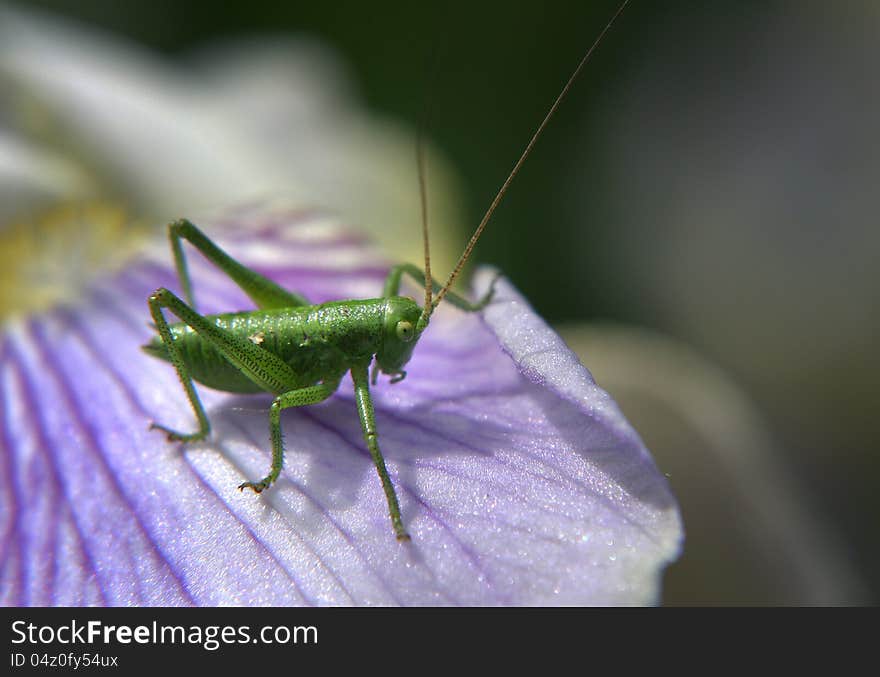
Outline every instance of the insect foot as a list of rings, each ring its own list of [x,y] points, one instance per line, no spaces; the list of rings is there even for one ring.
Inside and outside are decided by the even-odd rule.
[[[198,431],[194,433],[188,434],[180,433],[158,423],[152,422],[149,427],[150,430],[159,430],[165,433],[168,441],[191,442],[204,439],[207,433],[202,431]]]
[[[270,484],[270,482],[265,479],[261,481],[256,483],[252,482],[245,482],[239,485],[238,488],[241,492],[246,488],[251,488],[254,492],[258,494],[267,489]]]

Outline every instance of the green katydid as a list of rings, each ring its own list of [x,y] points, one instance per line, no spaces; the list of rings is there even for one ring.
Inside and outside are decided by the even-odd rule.
[[[394,532],[399,541],[411,539],[403,524],[398,499],[379,447],[375,418],[368,385],[375,384],[380,370],[395,384],[406,376],[404,368],[438,304],[445,298],[464,311],[477,312],[493,299],[494,281],[483,298],[474,303],[450,291],[502,197],[586,62],[628,2],[624,2],[580,61],[490,205],[444,285],[440,286],[431,275],[422,143],[417,143],[425,265],[424,272],[409,263],[392,267],[380,298],[332,302],[316,305],[237,262],[186,219],[172,222],[167,230],[185,302],[166,288],[157,289],[147,300],[158,334],[144,351],[173,364],[198,422],[198,431],[185,434],[155,423],[150,426],[165,432],[169,440],[185,442],[201,440],[210,433],[210,424],[192,381],[215,389],[237,393],[269,392],[275,395],[269,410],[272,461],[269,473],[258,482],[243,482],[238,489],[249,488],[259,494],[274,483],[282,470],[284,455],[280,422],[282,409],[318,403],[333,395],[347,371],[351,374],[364,439],[378,473],[386,498]],[[203,316],[196,311],[182,240],[188,241],[241,288],[256,305],[258,310]],[[425,288],[424,305],[398,294],[403,275],[409,275]],[[169,325],[162,309],[168,310],[182,321]]]

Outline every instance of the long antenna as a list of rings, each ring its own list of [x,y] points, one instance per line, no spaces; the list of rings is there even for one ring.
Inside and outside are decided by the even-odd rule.
[[[432,289],[433,285],[430,262],[428,223],[428,210],[426,168],[424,153],[424,144],[421,124],[417,131],[416,144],[418,177],[420,193],[422,228],[424,255],[425,293],[425,301],[423,314],[430,315],[434,306],[432,302]]]
[[[424,130],[428,127],[430,107],[429,97],[430,89],[425,92],[422,104],[422,110],[417,129],[416,138],[417,171],[419,185],[421,209],[422,234],[424,254],[425,300],[422,317],[426,318],[430,316],[435,306],[432,301],[433,285],[433,280],[431,272],[429,239],[427,183],[427,170],[424,145]],[[426,69],[430,77],[433,72],[436,52],[433,48],[429,54]]]
[[[507,191],[509,186],[530,153],[536,142],[555,113],[581,71],[616,20],[628,4],[629,0],[625,0],[618,9],[581,60],[532,137],[510,174],[504,182],[472,236],[457,264],[444,285],[433,300],[431,312],[437,307],[460,273],[495,210]]]

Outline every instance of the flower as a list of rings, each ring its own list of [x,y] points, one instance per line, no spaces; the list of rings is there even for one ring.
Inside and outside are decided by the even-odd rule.
[[[160,285],[179,291],[165,235],[152,226],[131,227],[133,212],[141,225],[188,215],[240,261],[315,301],[377,296],[389,264],[365,237],[339,225],[341,220],[371,227],[390,243],[421,249],[412,225],[418,221],[412,136],[355,108],[315,45],[260,47],[206,57],[193,75],[171,70],[126,46],[6,7],[0,9],[0,76],[4,83],[0,168],[0,264],[0,412],[0,516],[0,603],[7,605],[348,604],[642,604],[659,600],[661,571],[679,552],[683,532],[676,502],[639,438],[611,400],[508,282],[501,280],[495,301],[478,316],[441,305],[409,364],[406,381],[372,387],[380,440],[413,542],[401,545],[393,537],[384,496],[364,443],[348,379],[327,402],[282,413],[287,462],[278,483],[259,496],[236,491],[237,484],[264,476],[269,464],[268,395],[245,397],[198,388],[214,429],[206,441],[185,445],[170,443],[150,422],[187,430],[195,421],[174,369],[140,350],[153,336],[145,298]],[[251,303],[225,276],[194,254],[189,260],[199,310],[204,313],[248,309]],[[435,157],[431,160],[433,223],[455,223],[450,181]],[[255,196],[246,206],[202,216],[204,207]],[[279,207],[263,197],[283,190],[297,207]],[[460,239],[438,229],[437,244],[458,250]],[[486,290],[490,272],[479,271],[474,294]],[[279,71],[291,77],[289,88],[277,88]]]
[[[657,602],[661,569],[679,552],[682,533],[677,504],[636,433],[569,350],[504,279],[493,302],[480,316],[441,305],[416,350],[403,383],[373,386],[379,436],[413,542],[401,545],[393,536],[382,491],[363,441],[349,382],[325,403],[283,412],[287,464],[277,485],[258,497],[235,489],[243,480],[260,478],[269,466],[268,396],[234,396],[199,388],[214,429],[210,440],[181,447],[147,428],[151,420],[185,429],[195,421],[173,369],[145,355],[139,348],[151,338],[145,299],[157,287],[179,288],[165,243],[159,238],[118,272],[95,280],[73,305],[7,322],[0,344],[3,412],[3,603],[8,605],[341,604],[634,604]],[[246,207],[202,224],[245,264],[316,301],[377,295],[388,267],[368,245],[317,213]],[[248,308],[242,293],[216,269],[193,255],[190,268],[201,313]],[[480,270],[473,293],[484,291],[493,274]]]

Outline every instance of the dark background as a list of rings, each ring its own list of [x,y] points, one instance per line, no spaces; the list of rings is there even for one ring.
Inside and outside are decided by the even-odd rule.
[[[167,1],[123,4],[97,1],[34,0],[22,4],[47,8],[123,34],[175,58],[214,41],[262,33],[319,37],[341,53],[366,103],[374,109],[419,125],[426,98],[430,105],[429,134],[453,161],[461,176],[469,222],[475,226],[575,65],[617,8],[616,2],[552,3],[539,7],[523,2],[497,3],[336,2],[332,3],[254,1],[205,4]],[[588,307],[573,307],[563,290],[568,281],[559,273],[569,262],[558,260],[565,240],[554,236],[571,217],[562,203],[560,187],[573,176],[588,174],[597,214],[612,207],[603,204],[600,173],[584,168],[590,157],[572,151],[572,138],[590,127],[591,102],[619,79],[620,72],[649,57],[645,41],[654,42],[659,5],[647,3],[631,8],[584,73],[511,190],[480,246],[480,258],[509,271],[550,320],[574,319],[589,315],[636,319],[605,289],[590,290]],[[594,251],[579,252],[574,265],[593,268],[612,266],[598,240]],[[541,262],[541,275],[534,275],[536,262]],[[696,21],[684,13],[680,22]]]
[[[878,336],[877,276],[861,275],[853,284],[844,277],[855,249],[859,266],[871,266],[872,201],[854,218],[844,187],[877,179],[873,158],[860,155],[879,141],[862,135],[848,116],[861,105],[848,99],[847,80],[860,60],[840,53],[847,45],[877,42],[872,3],[848,3],[836,10],[812,2],[716,2],[702,3],[633,2],[601,46],[502,204],[478,249],[477,258],[501,267],[551,323],[610,321],[651,328],[690,345],[744,389],[770,431],[778,459],[842,546],[839,553],[867,583],[861,602],[876,602],[880,593],[877,527],[880,510],[876,459],[877,363],[871,347]],[[426,96],[430,102],[428,133],[459,171],[467,220],[475,225],[575,64],[617,8],[616,2],[502,3],[332,2],[118,3],[95,0],[44,0],[24,4],[53,10],[121,34],[176,59],[201,46],[230,37],[266,33],[317,37],[339,51],[368,107],[417,126]],[[715,138],[730,139],[717,147],[718,163],[753,162],[755,148],[762,150],[762,162],[741,171],[784,203],[804,202],[803,212],[791,209],[769,243],[744,239],[738,245],[780,250],[765,270],[713,268],[711,255],[726,261],[727,242],[691,254],[705,264],[690,282],[692,290],[707,289],[704,300],[679,304],[674,289],[664,296],[662,268],[645,272],[657,243],[672,241],[687,249],[687,233],[667,241],[664,228],[675,216],[670,200],[714,201],[737,233],[736,210],[746,201],[741,186],[699,194],[700,176],[715,176]],[[835,169],[817,188],[801,175],[803,162],[771,164],[777,136],[791,149],[786,132],[812,119],[797,147],[812,148],[817,136],[836,153]],[[687,581],[674,580],[667,602],[775,602],[772,593],[726,591],[715,596],[689,591]],[[650,168],[626,157],[626,137],[657,140]],[[813,83],[794,100],[780,71]],[[839,295],[812,299],[814,277],[824,278]],[[827,342],[805,334],[797,319],[814,318]],[[863,81],[866,111],[876,102],[873,78]],[[684,166],[699,150],[706,168]],[[852,302],[857,320],[839,310]],[[682,170],[691,182],[667,179]],[[650,449],[656,444],[635,420]],[[834,217],[845,210],[849,222]]]

